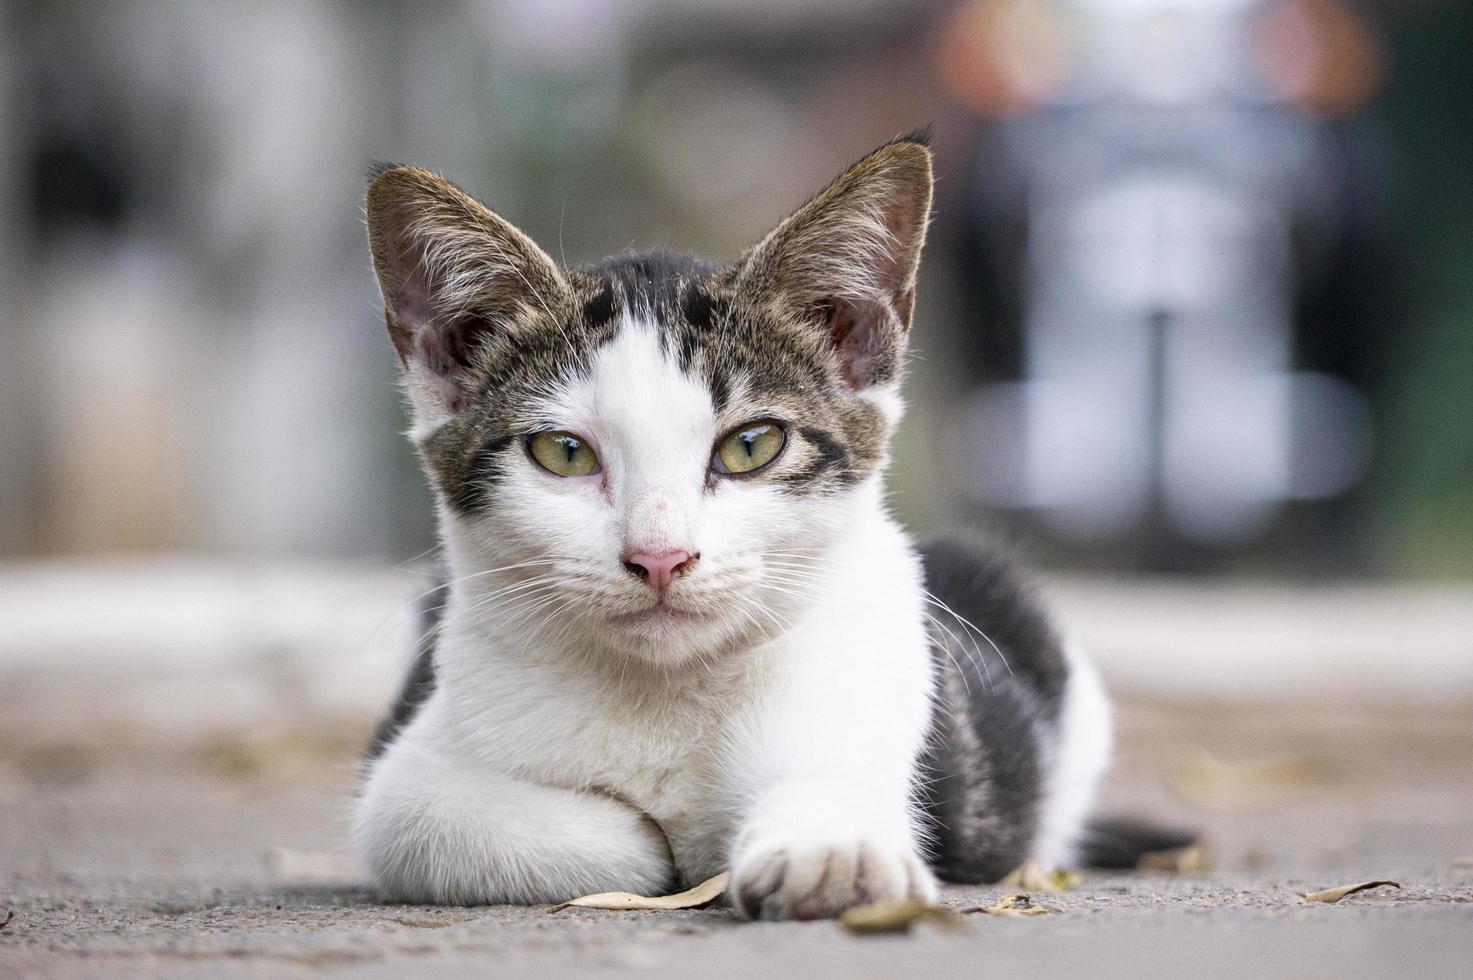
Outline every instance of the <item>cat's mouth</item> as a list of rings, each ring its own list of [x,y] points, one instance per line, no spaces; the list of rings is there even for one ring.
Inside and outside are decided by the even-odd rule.
[[[683,623],[695,623],[703,620],[707,617],[700,612],[674,607],[662,599],[656,601],[645,608],[615,615],[610,618],[612,622],[625,625],[642,626]]]

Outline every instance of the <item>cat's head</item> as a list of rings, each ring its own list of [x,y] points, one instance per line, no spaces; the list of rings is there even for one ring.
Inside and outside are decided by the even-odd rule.
[[[444,542],[468,613],[559,642],[570,637],[668,665],[777,631],[824,586],[823,551],[852,524],[856,507],[874,507],[889,434],[901,411],[898,391],[932,189],[931,156],[922,136],[888,143],[855,164],[736,261],[723,266],[663,253],[629,254],[577,269],[562,268],[517,228],[445,180],[424,170],[396,167],[378,171],[368,190],[366,219],[389,328],[413,407],[413,433],[439,501]]]

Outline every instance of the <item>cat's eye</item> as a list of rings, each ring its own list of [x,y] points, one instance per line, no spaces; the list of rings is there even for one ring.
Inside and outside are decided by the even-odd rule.
[[[778,423],[770,421],[754,421],[738,427],[720,440],[713,455],[712,466],[717,472],[735,475],[751,474],[770,464],[781,453],[786,441],[785,431]]]
[[[572,433],[564,431],[545,431],[533,435],[528,442],[528,450],[535,462],[548,471],[560,477],[578,477],[590,475],[599,471],[599,462],[597,456],[587,441]]]

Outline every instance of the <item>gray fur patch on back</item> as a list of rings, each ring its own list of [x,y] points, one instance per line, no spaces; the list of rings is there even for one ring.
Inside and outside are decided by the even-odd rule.
[[[1022,863],[1030,852],[1043,791],[1043,775],[1054,750],[1068,667],[1051,627],[1006,554],[995,546],[957,540],[937,541],[923,548],[927,586],[951,612],[933,607],[933,654],[939,679],[939,691],[917,799],[928,818],[933,839],[932,864],[943,879],[960,882],[994,882]]]

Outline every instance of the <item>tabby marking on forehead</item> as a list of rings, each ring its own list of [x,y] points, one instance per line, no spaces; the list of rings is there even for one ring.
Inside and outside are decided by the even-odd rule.
[[[873,405],[836,386],[829,371],[826,351],[801,328],[744,299],[706,263],[692,257],[652,253],[629,255],[578,271],[572,281],[580,301],[532,320],[514,334],[492,340],[482,355],[479,393],[466,411],[432,434],[420,446],[428,467],[453,510],[470,516],[490,505],[510,454],[519,452],[519,419],[548,393],[586,380],[598,353],[634,321],[655,333],[661,351],[704,385],[716,417],[775,411],[802,425],[795,431],[806,459],[801,467],[778,477],[777,485],[784,493],[834,493],[854,484],[882,464],[888,426]],[[728,418],[729,425],[746,419]]]

